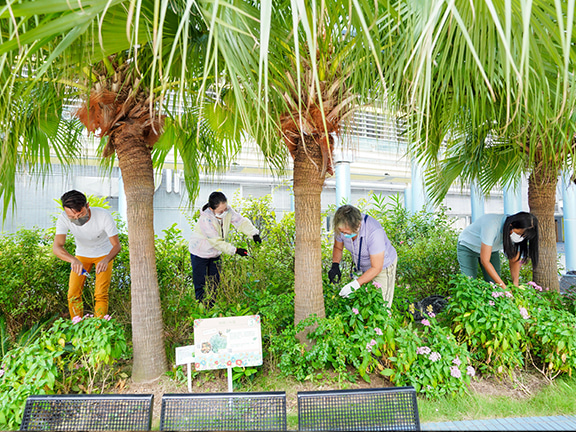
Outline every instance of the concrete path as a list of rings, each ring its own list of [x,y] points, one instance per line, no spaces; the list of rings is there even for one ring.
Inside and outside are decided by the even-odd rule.
[[[552,417],[536,417],[514,418],[506,418],[479,420],[448,422],[422,423],[420,428],[424,431],[576,431],[576,416],[554,416]]]

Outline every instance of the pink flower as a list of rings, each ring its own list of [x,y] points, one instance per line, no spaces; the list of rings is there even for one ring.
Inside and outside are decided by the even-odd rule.
[[[382,288],[381,284],[378,284],[380,283],[374,281],[373,284],[376,288],[380,289]]]
[[[531,281],[527,283],[529,284],[527,285],[531,285],[535,290],[542,292],[540,291],[543,291],[542,287],[536,284],[535,282]]]
[[[366,348],[367,351],[370,352],[372,351],[372,345],[369,343],[367,343]]]
[[[2,369],[0,369],[0,376],[1,378],[4,374],[6,372]]]
[[[433,318],[436,316],[433,312],[428,312],[428,315]]]
[[[461,378],[461,372],[458,367],[459,366],[451,366],[450,369],[451,376],[457,378]]]
[[[470,366],[467,366],[467,375],[471,376],[471,377],[475,376],[475,371],[474,367]]]
[[[432,351],[431,350],[429,347],[423,346],[425,347],[418,347],[416,351],[416,354],[428,354]]]
[[[102,318],[105,320],[110,321],[111,317],[110,315],[106,315]]]
[[[429,320],[425,319],[422,319],[421,323],[425,326],[430,326],[430,324]]]
[[[400,245],[404,243],[404,241],[400,241],[399,243]]]
[[[454,359],[453,359],[452,363],[457,366],[460,366],[461,364],[461,362],[459,358],[457,357]]]
[[[374,330],[377,335],[383,335],[383,333],[381,329],[377,327]]]
[[[79,323],[83,318],[80,316],[74,316],[72,319],[72,323],[75,324]]]
[[[491,300],[487,303],[491,306],[495,306],[495,302]]]
[[[441,359],[441,355],[437,352],[433,352],[429,355],[428,359],[434,362]]]
[[[359,310],[356,308],[352,308],[352,312],[356,315],[360,314],[359,313]]]
[[[373,346],[377,344],[377,342],[373,339],[368,343],[372,346]]]
[[[521,315],[524,319],[528,319],[530,317],[526,308],[522,307],[520,307],[519,310]]]
[[[513,298],[513,294],[509,291],[505,291],[505,296],[508,298]]]
[[[492,292],[492,296],[495,298],[497,298],[505,294],[502,292]]]

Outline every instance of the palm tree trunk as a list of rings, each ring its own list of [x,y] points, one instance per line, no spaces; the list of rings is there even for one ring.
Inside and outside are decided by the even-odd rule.
[[[529,178],[529,183],[528,196],[530,211],[537,217],[539,224],[539,264],[533,271],[533,276],[534,282],[543,287],[558,291],[559,289],[559,281],[557,271],[557,263],[556,230],[554,218],[557,178],[557,172],[553,169],[544,167],[538,163]]]
[[[295,324],[315,313],[320,319],[325,317],[322,279],[321,238],[321,194],[325,178],[320,173],[322,158],[318,144],[313,141],[306,144],[308,154],[304,150],[304,146],[300,145],[294,158],[294,169],[293,178],[295,209],[295,228],[296,232],[295,249]],[[306,334],[301,334],[298,338],[305,343]],[[312,161],[316,162],[316,166]]]
[[[137,123],[123,125],[116,133],[115,147],[126,193],[131,276],[131,298],[133,349],[134,358],[133,362],[132,379],[136,382],[147,382],[158,378],[167,370],[167,366],[163,334],[163,325],[156,267],[153,220],[153,196],[154,192],[153,169],[150,150],[142,136],[142,127]]]

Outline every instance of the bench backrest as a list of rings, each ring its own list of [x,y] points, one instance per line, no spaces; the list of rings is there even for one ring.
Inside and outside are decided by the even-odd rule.
[[[138,430],[146,431],[151,429],[153,395],[132,395],[115,394],[111,395],[34,395],[27,398],[20,430],[73,431]]]
[[[227,393],[213,394],[209,393],[197,394],[165,394],[162,399],[160,430],[215,431],[286,431],[286,399],[285,392],[263,392],[261,393]]]
[[[394,387],[390,388],[345,390],[297,392],[299,431],[340,431],[363,430],[411,430],[420,431],[420,424],[417,405],[416,393],[413,387]]]

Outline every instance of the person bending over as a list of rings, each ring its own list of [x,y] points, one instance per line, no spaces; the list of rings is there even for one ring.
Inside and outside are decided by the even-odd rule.
[[[513,284],[517,286],[519,282],[520,265],[530,259],[534,269],[538,264],[538,243],[539,239],[538,220],[532,213],[520,212],[510,216],[497,214],[485,214],[463,230],[459,235],[457,249],[457,255],[461,273],[473,278],[477,276],[479,262],[483,273],[484,280],[495,283],[506,289],[506,285],[501,278],[501,271],[499,251],[503,249],[504,253],[509,261],[511,275]]]
[[[108,294],[112,273],[114,259],[121,250],[116,223],[108,211],[101,208],[91,208],[84,194],[75,190],[71,190],[62,195],[61,200],[64,210],[57,219],[56,226],[56,233],[53,244],[53,252],[59,258],[71,264],[71,271],[69,281],[68,302],[70,318],[83,317],[83,309],[82,294],[85,280],[94,264],[96,276],[94,297],[95,301],[94,314],[101,318],[108,313],[109,298]],[[64,247],[66,241],[66,237],[69,232],[74,236],[76,247],[75,256],[71,255]]]
[[[371,281],[381,287],[383,299],[390,308],[393,300],[397,260],[397,253],[388,238],[385,231],[378,221],[370,216],[363,214],[355,207],[351,205],[344,205],[338,208],[334,216],[334,241],[332,261],[332,267],[328,273],[330,282],[339,281],[341,276],[340,264],[344,247],[352,254],[354,266],[354,274],[355,280],[343,287],[339,294],[343,297],[347,297],[353,291],[357,289],[362,285]]]

